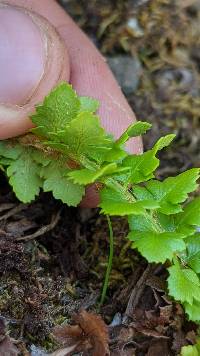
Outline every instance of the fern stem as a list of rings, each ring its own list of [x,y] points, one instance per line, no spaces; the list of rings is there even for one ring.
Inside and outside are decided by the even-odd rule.
[[[105,299],[108,287],[110,275],[112,267],[113,256],[114,250],[114,244],[113,233],[112,224],[109,216],[108,215],[106,216],[107,218],[109,230],[109,255],[107,267],[104,282],[102,292],[101,294],[100,305],[104,304]]]

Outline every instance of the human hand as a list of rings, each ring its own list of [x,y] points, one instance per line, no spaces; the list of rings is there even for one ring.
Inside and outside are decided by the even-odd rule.
[[[104,128],[118,137],[130,123],[134,121],[135,117],[106,63],[104,59],[87,37],[54,0],[9,0],[5,3],[0,2],[0,118],[0,139],[17,136],[27,131],[31,126],[31,122],[28,118],[29,114],[34,111],[34,105],[41,101],[58,82],[62,80],[69,81],[80,95],[95,97],[100,101],[99,114]],[[93,188],[88,190],[84,205],[89,207],[96,205],[97,198]],[[139,139],[129,140],[128,148],[131,152],[138,153],[142,150],[141,143]]]

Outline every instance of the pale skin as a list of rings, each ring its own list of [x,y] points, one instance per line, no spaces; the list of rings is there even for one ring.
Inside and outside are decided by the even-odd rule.
[[[62,80],[70,82],[79,94],[94,97],[100,101],[99,114],[103,125],[108,132],[112,132],[115,137],[119,137],[123,130],[135,120],[135,116],[102,56],[87,37],[55,1],[51,0],[9,0],[0,2],[0,54],[0,75],[1,79],[0,84],[0,139],[5,139],[25,133],[31,126],[28,116],[34,109],[34,105],[42,100],[57,83]],[[87,193],[83,205],[91,208],[97,204],[97,196],[93,186]],[[139,153],[143,150],[140,139],[134,139],[129,142],[127,147],[130,152]]]

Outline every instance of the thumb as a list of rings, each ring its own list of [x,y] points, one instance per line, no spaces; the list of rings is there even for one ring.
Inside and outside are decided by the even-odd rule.
[[[0,139],[16,136],[23,133],[33,125],[27,117],[34,109],[34,105],[42,100],[57,83],[62,80],[69,80],[70,72],[69,57],[65,46],[53,26],[45,19],[41,16],[25,9],[4,4],[0,4],[0,82]]]

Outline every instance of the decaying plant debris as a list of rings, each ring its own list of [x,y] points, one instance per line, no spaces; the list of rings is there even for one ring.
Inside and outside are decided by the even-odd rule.
[[[4,319],[0,325],[7,323],[7,331],[0,326],[0,354],[3,347],[7,347],[5,355],[17,355],[18,351],[25,355],[36,355],[33,350],[47,350],[42,352],[50,353],[63,348],[52,336],[53,326],[69,324],[74,313],[80,316],[80,310],[90,310],[98,314],[97,303],[106,266],[108,246],[106,221],[98,216],[97,211],[70,209],[55,201],[47,194],[43,194],[35,203],[28,205],[18,204],[2,176],[0,187],[0,312]],[[129,95],[129,101],[133,106],[139,119],[153,121],[154,132],[144,141],[147,148],[161,134],[174,131],[177,135],[176,146],[161,155],[165,162],[160,171],[161,177],[199,165],[199,64],[200,49],[198,24],[200,11],[194,2],[162,0],[146,1],[102,1],[100,7],[97,1],[84,2],[72,0],[68,2],[61,1],[87,32],[92,36],[97,32],[97,42],[104,55],[115,56],[118,52],[137,56],[142,64],[142,74],[138,88],[134,93]],[[149,266],[134,252],[129,250],[129,243],[123,243],[127,230],[126,222],[121,219],[114,220],[115,247],[115,254],[108,298],[100,311],[109,331],[109,347],[111,355],[158,355],[178,355],[182,346],[195,343],[197,326],[186,321],[182,308],[170,300],[165,292],[166,270],[161,267]],[[131,17],[137,19],[138,27],[134,30],[129,26]],[[86,348],[85,345],[80,351],[95,355],[93,346]]]
[[[55,327],[53,331],[53,335],[56,340],[64,345],[73,349],[73,352],[93,350],[91,352],[97,356],[105,356],[110,354],[109,352],[108,341],[109,343],[108,329],[101,317],[93,313],[89,313],[84,310],[82,310],[73,316],[73,320],[75,323],[75,325],[70,325]]]

